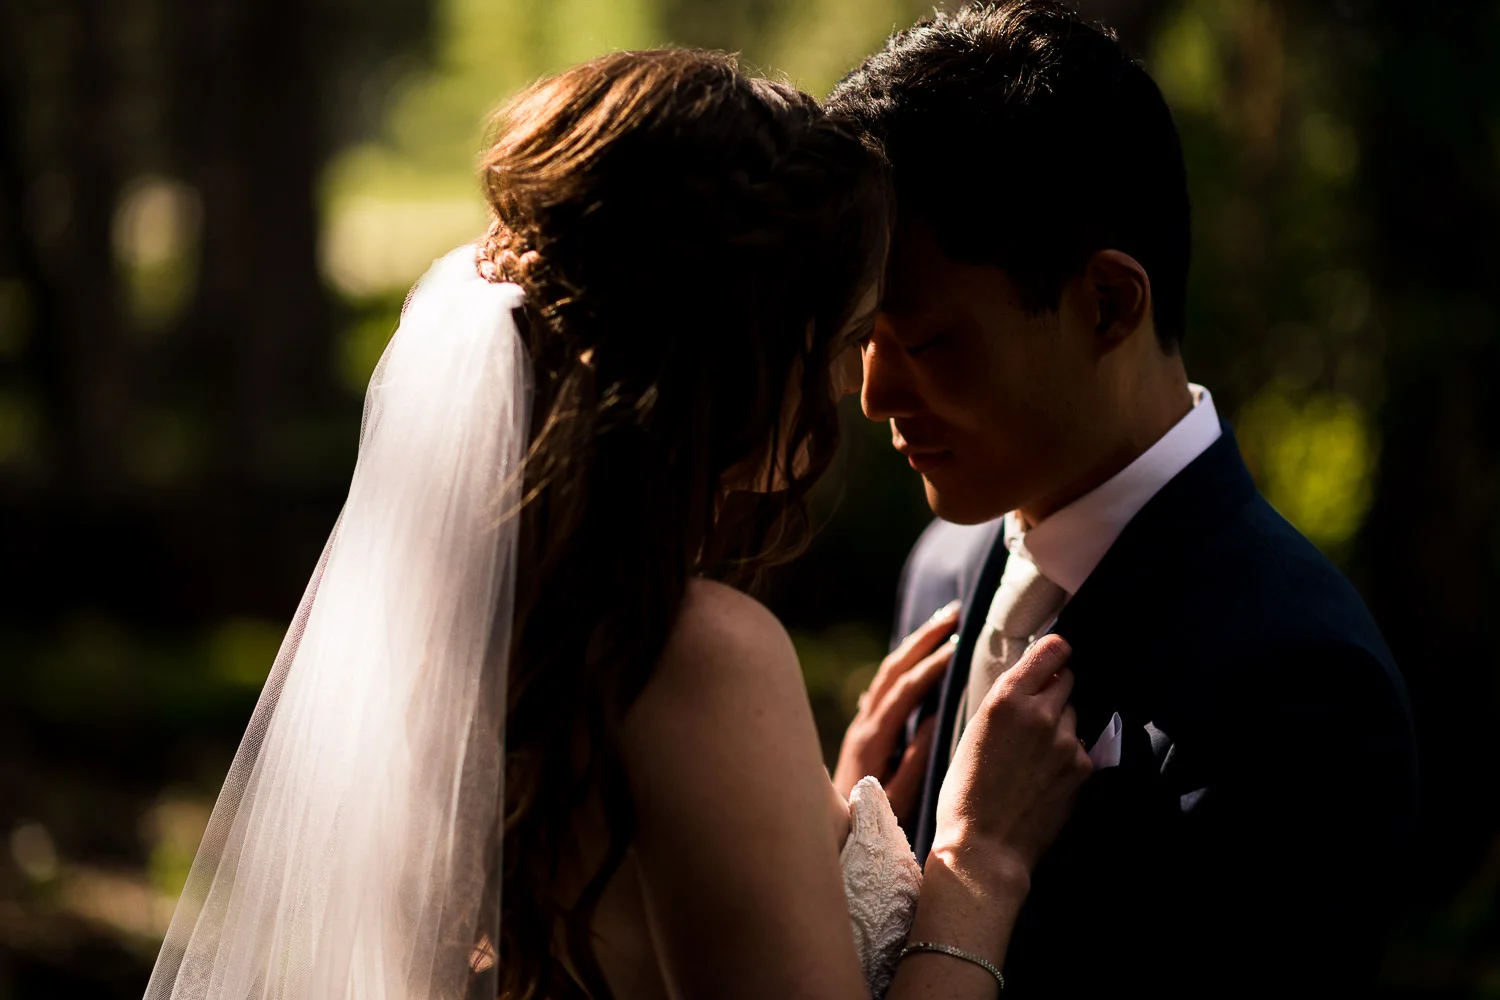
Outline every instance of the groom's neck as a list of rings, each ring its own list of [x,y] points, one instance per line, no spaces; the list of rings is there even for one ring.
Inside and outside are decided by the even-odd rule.
[[[1107,482],[1147,451],[1192,410],[1194,403],[1181,356],[1173,353],[1129,375],[1118,388],[1118,402],[1111,418],[1099,422],[1097,433],[1079,448],[1080,459],[1072,476],[1056,489],[1020,507],[1019,512],[1027,525],[1032,526]]]

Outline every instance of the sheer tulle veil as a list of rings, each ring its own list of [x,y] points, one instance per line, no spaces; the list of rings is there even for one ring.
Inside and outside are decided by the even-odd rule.
[[[524,350],[512,314],[523,298],[517,285],[488,283],[476,271],[474,247],[463,247],[437,262],[419,284],[369,386],[356,468],[345,505],[300,604],[221,792],[145,994],[146,999],[407,1000],[496,996],[495,949],[498,931],[505,684],[513,614],[522,463],[527,445],[531,393]]]

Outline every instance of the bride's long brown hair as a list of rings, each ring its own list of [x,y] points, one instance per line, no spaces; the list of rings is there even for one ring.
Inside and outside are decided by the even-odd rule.
[[[507,718],[501,994],[514,999],[610,996],[590,942],[590,920],[635,834],[634,809],[619,749],[619,725],[658,661],[692,575],[701,573],[744,586],[802,549],[808,537],[806,494],[831,461],[838,433],[829,364],[848,343],[857,299],[880,275],[888,230],[889,190],[883,161],[794,87],[746,76],[728,55],[686,49],[612,54],[540,81],[500,111],[482,175],[495,220],[479,256],[488,277],[520,283],[526,294],[523,334],[534,369],[534,419],[527,463]],[[610,843],[580,893],[563,894],[558,883],[584,807],[601,807]],[[738,492],[748,472],[773,489]]]

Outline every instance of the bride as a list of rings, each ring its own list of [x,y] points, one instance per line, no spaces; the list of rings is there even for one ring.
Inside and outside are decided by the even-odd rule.
[[[883,271],[890,203],[883,162],[792,87],[748,77],[725,55],[674,50],[608,55],[536,84],[502,111],[482,172],[495,220],[486,240],[441,259],[416,288],[370,386],[352,487],[230,771],[146,993],[147,998],[716,998],[993,997],[1030,870],[1061,824],[1090,766],[1073,733],[1065,644],[1050,637],[997,683],[960,744],[940,808],[936,845],[921,874],[873,777],[839,795],[824,768],[801,675],[786,631],[741,588],[806,541],[805,496],[832,458],[838,395],[854,389]],[[894,776],[884,773],[900,717],[942,668],[953,615],[936,619],[886,659],[867,700],[895,708],[864,724],[860,756],[839,766],[906,784],[923,763],[911,753]]]

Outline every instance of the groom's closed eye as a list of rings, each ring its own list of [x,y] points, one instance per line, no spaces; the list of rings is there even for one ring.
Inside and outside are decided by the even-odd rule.
[[[905,349],[909,356],[916,356],[924,352],[945,338],[945,334],[938,334],[926,340],[919,344],[906,347]]]
[[[897,341],[908,356],[916,357],[946,339],[949,335],[949,331],[941,331],[915,343],[907,343],[900,340]]]

